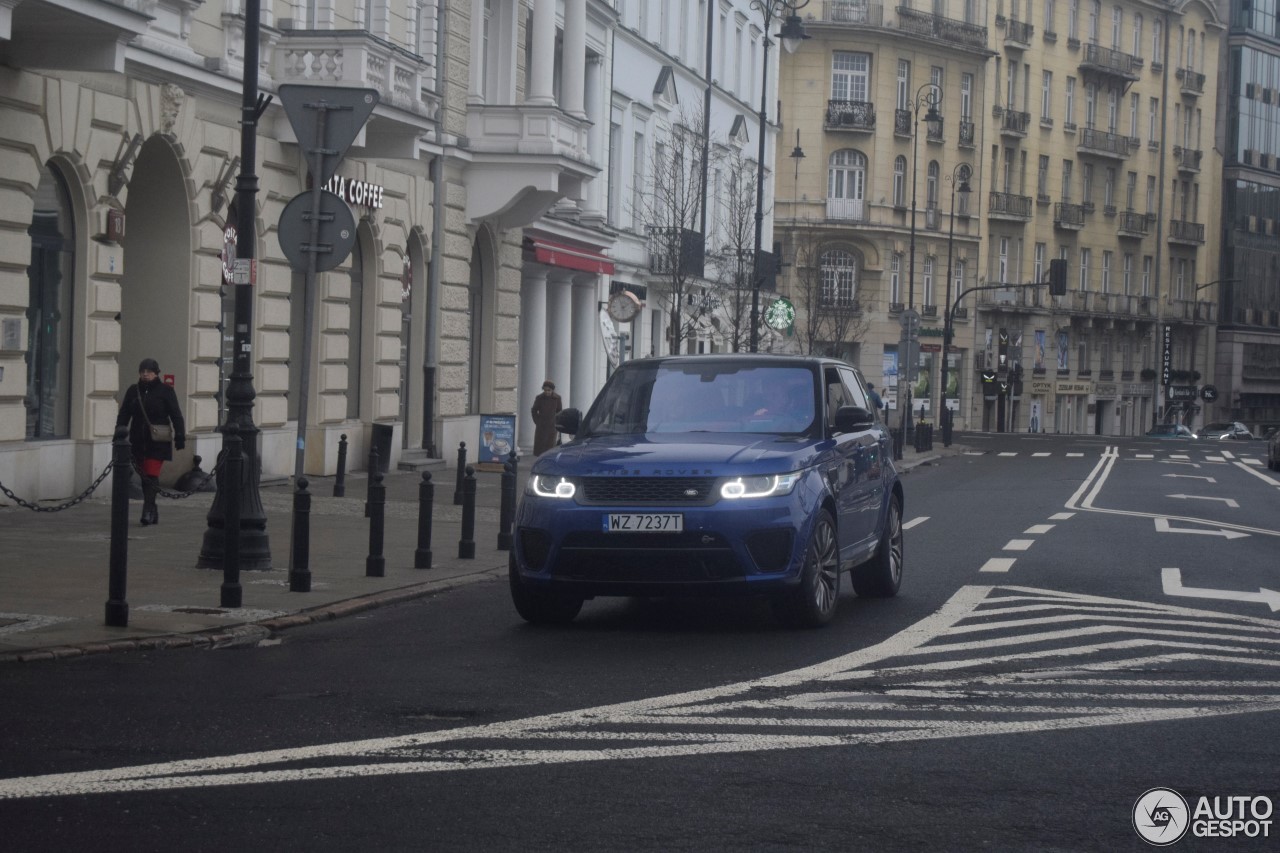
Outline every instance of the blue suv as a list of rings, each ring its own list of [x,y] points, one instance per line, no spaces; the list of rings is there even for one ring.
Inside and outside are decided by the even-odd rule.
[[[871,407],[862,377],[847,363],[827,358],[730,354],[663,357],[627,362],[614,372],[586,414],[567,408],[557,417],[557,428],[574,438],[536,459],[516,513],[509,569],[510,592],[519,615],[533,623],[567,623],[575,618],[587,597],[620,595],[767,594],[778,617],[787,625],[813,627],[829,623],[836,611],[842,572],[847,572],[858,595],[888,597],[898,593],[903,567],[903,490],[892,461],[890,436]]]

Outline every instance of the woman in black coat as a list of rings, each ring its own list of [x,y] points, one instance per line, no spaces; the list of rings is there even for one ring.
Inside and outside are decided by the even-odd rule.
[[[128,426],[134,464],[140,473],[144,500],[141,525],[158,524],[156,499],[159,489],[158,478],[164,461],[171,460],[174,447],[180,450],[185,447],[185,425],[174,390],[160,380],[157,360],[143,359],[139,366],[139,382],[126,390],[117,418],[116,427]],[[171,425],[173,442],[152,440],[151,426]]]

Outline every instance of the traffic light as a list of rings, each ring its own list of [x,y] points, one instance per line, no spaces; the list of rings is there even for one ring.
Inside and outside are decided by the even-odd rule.
[[[1049,279],[1050,295],[1057,296],[1065,296],[1067,288],[1067,263],[1066,259],[1050,259]]]

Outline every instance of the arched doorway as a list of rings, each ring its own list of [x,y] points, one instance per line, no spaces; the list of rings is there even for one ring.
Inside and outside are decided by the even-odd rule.
[[[155,358],[160,364],[162,378],[173,383],[185,413],[190,389],[188,367],[190,356],[190,301],[193,249],[188,197],[181,167],[168,142],[155,135],[142,145],[130,178],[126,211],[128,227],[124,240],[124,269],[121,299],[121,346],[119,365],[121,389],[137,381],[137,366],[142,358]]]

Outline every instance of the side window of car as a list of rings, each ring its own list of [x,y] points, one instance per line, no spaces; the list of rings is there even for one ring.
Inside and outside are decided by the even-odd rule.
[[[860,381],[854,371],[847,368],[839,368],[840,376],[847,389],[848,398],[850,402],[847,404],[871,410],[875,414],[875,409],[871,405],[868,397]]]
[[[836,410],[843,406],[852,405],[847,388],[836,368],[826,368],[824,378],[826,405],[827,409],[826,420],[828,428],[834,428]]]

